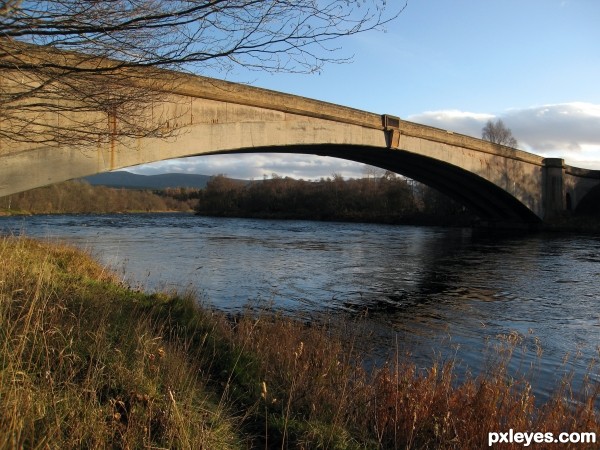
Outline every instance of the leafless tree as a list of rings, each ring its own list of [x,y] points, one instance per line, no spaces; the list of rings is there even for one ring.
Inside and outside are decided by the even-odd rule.
[[[363,175],[367,180],[371,180],[375,181],[379,179],[383,178],[386,173],[386,170],[378,167],[369,165],[365,165],[363,171]]]
[[[515,148],[518,144],[516,139],[514,138],[510,129],[506,127],[502,120],[500,119],[493,121],[490,118],[482,130],[482,139],[498,144]]]
[[[104,139],[110,133],[122,136],[164,136],[165,128],[159,120],[148,121],[152,104],[158,101],[166,83],[172,82],[165,69],[203,74],[208,70],[224,72],[239,66],[256,71],[295,72],[312,73],[320,70],[326,62],[347,62],[352,56],[343,54],[337,44],[340,38],[380,28],[401,13],[406,5],[386,6],[386,0],[363,2],[340,0],[62,0],[43,1],[0,0],[0,138],[6,142],[36,142],[42,144],[87,144]]]

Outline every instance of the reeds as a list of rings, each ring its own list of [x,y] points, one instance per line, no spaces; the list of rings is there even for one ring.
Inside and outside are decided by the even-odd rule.
[[[599,432],[597,366],[581,380],[564,377],[547,403],[534,400],[529,373],[517,374],[508,369],[514,352],[523,344],[518,333],[501,336],[490,347],[490,365],[480,373],[458,378],[454,361],[432,362],[428,368],[418,368],[407,355],[397,354],[390,362],[370,370],[365,369],[366,354],[357,345],[362,341],[360,322],[329,320],[307,323],[266,312],[249,312],[232,318],[199,306],[194,297],[162,294],[148,295],[128,289],[89,256],[66,246],[45,244],[22,238],[0,238],[0,448],[224,448],[421,449],[430,448],[463,449],[487,448],[489,432],[521,431],[525,432]],[[501,444],[498,448],[522,448],[521,444]],[[587,448],[581,444],[573,444],[571,448]]]
[[[524,346],[524,337],[515,332],[499,337],[489,346],[489,364],[477,375],[464,375],[458,380],[454,360],[433,363],[427,368],[418,368],[407,355],[397,354],[393,360],[368,372],[363,367],[364,356],[355,346],[360,336],[360,327],[353,323],[328,323],[308,325],[275,315],[252,316],[247,314],[231,325],[232,340],[254,354],[258,367],[256,376],[270,388],[262,396],[270,425],[268,439],[272,448],[359,448],[409,449],[417,448],[476,449],[488,447],[488,433],[515,431],[553,433],[556,437],[562,432],[595,432],[600,439],[599,400],[600,386],[592,376],[597,367],[591,366],[590,373],[579,380],[575,392],[572,374],[559,380],[555,391],[547,402],[536,401],[531,386],[532,371],[520,373],[509,368],[515,352]],[[496,445],[500,448],[523,448],[522,443]],[[580,444],[562,444],[559,448],[589,448]],[[545,448],[537,443],[535,448]]]

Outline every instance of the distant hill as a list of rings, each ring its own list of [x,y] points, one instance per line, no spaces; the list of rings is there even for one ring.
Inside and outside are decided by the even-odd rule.
[[[184,187],[187,188],[204,188],[211,177],[206,175],[192,174],[172,173],[156,175],[142,175],[136,174],[126,171],[114,171],[85,177],[84,180],[93,185],[99,185],[118,188],[135,189],[160,189]]]

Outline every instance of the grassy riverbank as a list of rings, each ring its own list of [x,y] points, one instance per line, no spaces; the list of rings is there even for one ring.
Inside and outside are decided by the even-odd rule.
[[[82,181],[68,181],[61,183],[35,189],[0,198],[0,216],[42,214],[80,214],[103,213],[192,211],[196,201],[188,197],[198,190],[172,189],[157,191],[147,190],[119,189],[102,186],[94,186]]]
[[[490,369],[458,383],[451,361],[419,369],[404,356],[368,374],[362,367],[362,356],[353,344],[359,339],[356,324],[310,325],[265,314],[231,318],[198,306],[192,296],[141,293],[123,286],[119,279],[86,255],[72,248],[21,238],[0,238],[0,448],[44,447],[55,448],[326,448],[485,448],[490,431],[594,432],[600,434],[600,417],[596,407],[599,386],[585,380],[579,392],[573,392],[571,381],[566,379],[550,402],[536,406],[527,379],[508,376],[507,364],[521,340],[517,334],[499,337]],[[572,448],[587,448],[579,443]]]

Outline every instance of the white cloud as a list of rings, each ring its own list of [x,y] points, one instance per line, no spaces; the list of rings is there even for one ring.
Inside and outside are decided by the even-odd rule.
[[[408,117],[407,120],[444,129],[471,136],[480,137],[482,128],[488,120],[496,118],[493,114],[477,113],[455,110],[443,110],[441,111],[429,111]]]
[[[508,110],[504,116],[505,122],[513,129],[513,134],[525,143],[533,152],[550,152],[560,154],[561,150],[569,154],[580,153],[595,149],[600,151],[600,105],[585,103],[566,103],[562,104],[546,105],[519,110]]]
[[[133,172],[147,175],[170,172],[189,173],[196,173],[208,175],[225,174],[229,177],[243,179],[262,179],[264,175],[269,177],[274,173],[284,177],[288,176],[299,179],[316,179],[329,177],[336,173],[348,178],[362,177],[365,172],[365,165],[341,159],[309,155],[269,153],[251,154],[214,155],[177,159],[134,167],[127,169]]]
[[[477,137],[481,136],[481,130],[488,119],[501,118],[517,140],[520,148],[539,155],[564,158],[568,164],[588,168],[600,168],[600,105],[580,102],[543,105],[520,109],[512,109],[496,115],[466,112],[452,110],[427,112],[409,117],[408,120],[450,130]]]

